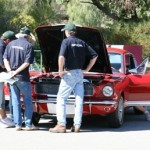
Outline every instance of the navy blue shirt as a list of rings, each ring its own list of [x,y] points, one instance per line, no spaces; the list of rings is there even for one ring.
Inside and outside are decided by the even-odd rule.
[[[61,46],[59,56],[64,56],[65,58],[65,69],[68,70],[78,69],[82,69],[84,65],[86,57],[88,57],[90,59],[95,58],[97,55],[97,53],[88,45],[82,40],[77,38],[74,36],[69,36],[69,37],[63,40]]]
[[[4,41],[0,39],[0,68],[0,72],[4,71],[4,70],[1,66],[4,65],[3,60],[3,56],[5,49],[6,46],[4,42],[2,42]]]
[[[9,43],[6,47],[5,52],[3,58],[7,59],[9,62],[11,70],[15,70],[20,67],[23,63],[29,63],[29,64],[33,63],[34,59],[34,53],[32,44],[28,42],[25,38],[21,38],[17,39]],[[26,68],[18,74],[15,76],[18,77],[20,80],[25,81],[30,81],[29,71],[29,67]]]

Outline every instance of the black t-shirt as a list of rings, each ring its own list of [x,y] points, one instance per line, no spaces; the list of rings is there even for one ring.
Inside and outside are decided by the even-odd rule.
[[[1,72],[6,70],[1,67],[3,64],[4,66],[3,60],[3,56],[5,49],[6,46],[4,42],[2,42],[4,41],[0,39],[0,73]]]
[[[59,56],[64,56],[65,58],[65,69],[68,70],[78,69],[82,69],[85,62],[86,57],[88,57],[90,59],[95,58],[97,55],[97,53],[88,45],[82,40],[77,38],[74,36],[69,36],[69,37],[63,40],[61,46]]]
[[[20,38],[15,40],[14,40],[7,45],[3,57],[4,58],[8,60],[10,64],[11,70],[15,70],[20,67],[23,63],[31,63],[29,64],[33,63],[34,57],[34,53],[32,44],[28,42],[25,38]],[[18,74],[15,76],[17,77],[21,80],[24,81],[28,81],[30,80],[29,73],[29,67],[26,68]]]

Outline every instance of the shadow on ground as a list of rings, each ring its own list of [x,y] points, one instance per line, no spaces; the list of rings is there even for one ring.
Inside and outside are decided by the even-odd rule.
[[[110,128],[107,122],[107,121],[106,117],[98,116],[84,116],[83,118],[81,130],[83,132],[106,132],[104,131],[119,132],[135,131],[146,130],[150,130],[150,122],[146,121],[146,119],[144,115],[136,115],[133,110],[134,109],[130,109],[126,111],[125,114],[124,122],[122,126],[118,128]],[[52,117],[48,115],[43,115],[41,119],[39,125],[39,127],[43,130],[48,130],[48,129],[53,127],[56,125],[57,121],[56,122],[56,117]],[[71,128],[73,123],[73,119],[69,118],[71,119],[67,119],[67,129],[69,129]]]

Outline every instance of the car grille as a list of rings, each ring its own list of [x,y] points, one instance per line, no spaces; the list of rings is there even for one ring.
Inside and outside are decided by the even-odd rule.
[[[36,83],[35,84],[35,88],[34,86],[35,93],[40,94],[45,94],[56,95],[58,91],[59,85],[58,83],[52,83],[42,82],[38,82]],[[93,85],[89,83],[84,83],[84,95],[87,96],[92,96],[93,94]]]

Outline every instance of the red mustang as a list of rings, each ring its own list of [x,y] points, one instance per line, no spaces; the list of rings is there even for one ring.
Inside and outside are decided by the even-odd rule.
[[[84,98],[83,115],[102,115],[108,117],[108,123],[110,127],[119,127],[123,124],[124,118],[124,110],[130,106],[134,106],[143,105],[143,106],[150,105],[150,74],[145,74],[148,63],[148,59],[145,60],[141,65],[137,67],[136,61],[132,53],[128,52],[128,51],[115,48],[106,48],[106,46],[102,35],[100,31],[94,28],[90,28],[79,26],[77,26],[77,37],[82,39],[95,49],[98,54],[98,58],[96,63],[93,67],[89,73],[84,74],[84,90],[85,88]],[[33,122],[37,124],[42,114],[56,115],[56,98],[60,82],[60,78],[58,74],[58,63],[57,61],[61,43],[65,36],[61,30],[64,25],[57,25],[53,26],[41,26],[36,28],[36,32],[39,42],[43,59],[43,65],[45,68],[45,73],[40,74],[38,77],[33,78],[31,82],[32,86],[32,93],[34,109]],[[74,104],[75,98],[72,92],[68,99],[67,104],[67,116],[70,117],[74,115]],[[86,63],[89,61],[87,59]]]

